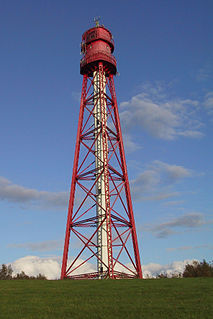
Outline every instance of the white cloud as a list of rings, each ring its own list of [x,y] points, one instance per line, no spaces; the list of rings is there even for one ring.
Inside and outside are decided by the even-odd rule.
[[[172,140],[180,136],[195,138],[199,138],[203,136],[203,134],[200,130],[202,123],[196,118],[195,114],[199,103],[195,100],[175,98],[177,99],[171,98],[165,94],[164,88],[157,84],[156,87],[149,85],[144,85],[142,88],[142,93],[135,95],[128,101],[120,103],[121,109],[120,116],[123,129],[127,132],[137,129],[141,129],[146,131],[154,137],[167,140]]]
[[[67,206],[68,192],[57,192],[39,191],[35,189],[27,188],[13,183],[4,177],[0,177],[0,200],[5,200],[9,202],[16,203],[21,203],[27,205],[31,204],[32,205],[38,205],[45,208],[58,209],[64,208]]]
[[[213,245],[209,245],[205,244],[206,245],[189,246],[185,246],[177,247],[167,248],[168,253],[169,252],[182,251],[191,250],[204,249],[208,249],[213,250]]]
[[[125,133],[124,135],[123,133],[123,139],[125,150],[127,153],[131,153],[139,149],[141,149],[141,147],[138,143],[133,140],[130,134]]]
[[[183,167],[184,166],[173,165],[161,161],[155,160],[153,163],[155,170],[164,176],[164,180],[165,178],[167,180],[169,184],[174,183],[181,179],[186,177],[190,177],[192,175],[192,171]]]
[[[160,200],[172,197],[178,196],[180,194],[171,190],[171,187],[176,183],[180,181],[185,178],[193,176],[192,170],[182,167],[184,166],[173,165],[160,161],[155,160],[150,164],[146,166],[148,167],[133,180],[131,182],[132,191],[132,195],[135,200]]]
[[[203,135],[203,133],[197,130],[198,131],[194,130],[195,131],[191,130],[186,130],[178,133],[180,136],[192,138],[201,138]]]
[[[175,197],[180,196],[180,193],[178,192],[169,192],[165,190],[163,191],[165,192],[156,191],[151,195],[141,195],[140,198],[135,199],[138,201],[140,200],[147,201],[160,201]]]
[[[212,92],[208,92],[205,96],[203,104],[204,104],[204,106],[209,114],[212,115],[213,115],[213,90]]]
[[[185,202],[183,200],[179,200],[177,201],[169,201],[165,203],[164,202],[164,206],[174,206],[183,204]]]
[[[204,224],[204,221],[203,214],[199,213],[189,213],[191,214],[186,214],[182,216],[176,218],[168,222],[163,223],[155,227],[156,230],[160,230],[171,227],[177,227],[181,226],[190,227],[196,227]]]
[[[183,215],[172,219],[172,220],[150,227],[149,229],[156,237],[161,238],[165,238],[177,232],[177,229],[189,229],[198,228],[206,224],[203,214],[202,214],[198,212],[195,212],[191,213],[185,214]]]
[[[197,74],[196,77],[197,81],[204,81],[209,80],[213,78],[213,66],[212,62],[208,62],[210,61],[207,62],[199,69]]]
[[[40,273],[46,276],[48,280],[49,279],[58,279],[60,276],[60,272],[61,268],[60,263],[60,258],[58,257],[41,258],[36,256],[28,256],[18,259],[12,263],[11,264],[13,270],[15,275],[20,272],[23,271],[29,276],[36,276]]]
[[[48,278],[46,279],[52,279],[52,280],[61,278],[60,277],[61,269],[61,257],[46,257],[42,258],[37,256],[28,256],[18,259],[12,263],[11,264],[12,268],[14,272],[13,274],[15,275],[23,270],[27,275],[32,276],[36,276],[40,273]],[[94,272],[94,266],[87,262],[85,264],[80,267],[80,273],[85,273]],[[84,261],[80,259],[79,259],[75,265],[79,264]],[[79,272],[77,269],[73,274],[77,275]]]
[[[9,244],[8,247],[11,248],[23,248],[32,251],[37,251],[44,252],[58,250],[62,250],[63,246],[63,241],[61,240],[47,240],[49,241],[37,242],[21,243],[17,243]]]
[[[162,274],[166,274],[170,277],[174,274],[178,275],[179,273],[183,273],[183,272],[185,268],[186,264],[192,264],[194,260],[186,260],[182,261],[175,261],[169,264],[161,265],[162,264],[150,263],[142,267],[143,273],[144,278],[149,277],[155,277],[159,274],[164,273]]]
[[[70,93],[72,94],[71,95],[74,100],[78,102],[80,102],[81,98],[81,92],[80,91],[76,92],[78,91],[74,91]]]

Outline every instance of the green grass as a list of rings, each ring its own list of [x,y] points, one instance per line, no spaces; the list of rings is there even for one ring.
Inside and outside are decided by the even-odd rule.
[[[154,318],[159,319],[165,319],[169,318],[176,319],[186,318],[213,319],[213,278],[184,278],[182,279],[175,279],[123,280],[89,281],[85,280],[79,281],[73,281],[69,280],[59,281],[28,280],[0,281],[0,318],[5,319],[59,319],[76,318],[85,319],[90,318],[94,319],[129,318],[135,319],[140,318],[150,319]]]

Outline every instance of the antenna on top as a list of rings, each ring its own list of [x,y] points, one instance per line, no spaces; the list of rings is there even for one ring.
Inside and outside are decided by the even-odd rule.
[[[99,17],[95,17],[94,20],[94,21],[96,25],[96,27],[99,27],[100,25],[100,18],[101,20],[100,15]]]

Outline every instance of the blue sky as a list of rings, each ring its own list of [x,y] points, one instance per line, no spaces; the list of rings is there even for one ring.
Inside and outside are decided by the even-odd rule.
[[[213,109],[213,58],[212,23],[213,5],[211,0],[137,1],[55,1],[10,0],[0,3],[0,105],[1,109],[0,142],[1,147],[0,166],[0,263],[14,263],[25,258],[30,262],[44,263],[51,260],[57,269],[62,252],[67,212],[67,201],[70,185],[77,125],[82,78],[79,71],[81,34],[94,25],[93,18],[100,15],[101,21],[113,34],[119,75],[115,79],[116,91],[125,143],[126,155],[133,200],[142,264],[174,265],[176,261],[199,259],[212,260],[212,207],[213,202],[212,189],[213,171],[212,167]]]

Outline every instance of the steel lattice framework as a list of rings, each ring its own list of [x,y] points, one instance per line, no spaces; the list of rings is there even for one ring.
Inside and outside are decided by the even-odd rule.
[[[83,79],[79,118],[72,178],[63,258],[61,278],[81,279],[86,278],[142,278],[142,274],[133,212],[122,136],[115,91],[113,74],[111,65],[107,62],[98,60],[93,63],[88,63]],[[98,269],[91,272],[86,269],[86,265],[95,261]],[[68,254],[70,250],[74,256],[69,260]]]

